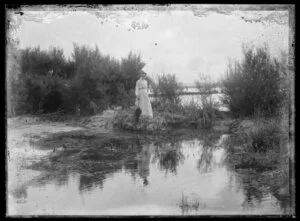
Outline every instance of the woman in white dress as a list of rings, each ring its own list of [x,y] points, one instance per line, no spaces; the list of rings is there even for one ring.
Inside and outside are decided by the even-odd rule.
[[[140,78],[136,83],[136,88],[135,92],[136,96],[136,105],[140,108],[142,112],[141,115],[147,116],[151,118],[153,118],[153,115],[152,108],[148,94],[148,84],[146,80],[146,73],[142,71],[140,77]]]

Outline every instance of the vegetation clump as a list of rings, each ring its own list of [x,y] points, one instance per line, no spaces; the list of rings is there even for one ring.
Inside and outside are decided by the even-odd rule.
[[[8,99],[8,116],[12,116],[28,114],[50,113],[60,111],[67,114],[88,115],[98,113],[112,105],[121,106],[125,108],[134,104],[135,99],[134,92],[135,84],[139,77],[139,72],[145,65],[140,56],[130,52],[127,57],[120,60],[117,60],[101,53],[98,47],[92,48],[75,44],[71,58],[66,59],[62,49],[53,47],[48,50],[42,50],[38,47],[34,48],[16,49],[8,47],[7,75]]]
[[[240,131],[237,135],[233,136],[227,141],[229,153],[228,157],[229,157],[230,164],[237,168],[244,169],[268,170],[276,168],[281,163],[289,158],[287,157],[288,149],[288,133],[283,130],[282,126],[277,122],[279,121],[274,119],[266,121],[268,120],[259,120],[255,120],[254,124],[250,130],[244,131]]]
[[[229,63],[226,77],[223,81],[223,91],[226,95],[223,101],[236,116],[243,117],[253,116],[258,113],[267,117],[278,115],[278,114],[282,109],[282,107],[287,110],[288,93],[287,62],[286,56],[283,52],[281,60],[271,57],[269,50],[267,46],[255,48],[243,46],[243,60]]]
[[[113,120],[113,127],[125,130],[138,131],[149,131],[147,132],[161,131],[166,129],[166,122],[164,118],[158,115],[156,115],[152,118],[146,116],[140,115],[138,122],[136,119],[135,115],[134,110],[123,110],[118,112]]]
[[[179,126],[182,127],[189,127],[207,129],[212,127],[213,122],[216,118],[221,116],[218,110],[218,104],[212,99],[211,90],[217,85],[213,82],[209,81],[209,79],[202,79],[202,81],[197,81],[195,82],[197,89],[197,91],[201,93],[199,102],[192,99],[188,104],[183,104],[179,94],[183,92],[183,86],[177,79],[175,75],[169,74],[158,76],[158,82],[154,86],[154,92],[155,98],[152,103],[153,107],[160,115],[164,116],[169,125],[175,127]]]

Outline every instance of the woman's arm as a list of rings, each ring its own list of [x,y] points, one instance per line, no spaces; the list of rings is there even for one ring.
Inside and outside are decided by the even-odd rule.
[[[136,97],[135,104],[137,106],[139,106],[139,81],[137,81],[136,84],[135,93]]]
[[[146,81],[147,94],[149,94],[149,84],[147,80]]]
[[[139,96],[139,81],[136,82],[135,94],[138,99]]]

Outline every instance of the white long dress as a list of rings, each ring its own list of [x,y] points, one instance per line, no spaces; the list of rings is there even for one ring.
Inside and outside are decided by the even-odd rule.
[[[148,94],[148,85],[146,80],[140,79],[136,82],[136,88],[135,93],[137,98],[139,98],[137,105],[138,106],[141,108],[142,114],[142,115],[147,116],[148,116],[153,119],[153,115],[152,108]]]

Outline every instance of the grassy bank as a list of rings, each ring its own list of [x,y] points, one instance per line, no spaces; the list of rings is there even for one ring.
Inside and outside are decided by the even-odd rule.
[[[238,132],[227,141],[229,151],[233,153],[228,156],[232,157],[229,159],[236,168],[251,168],[260,169],[264,170],[271,169],[277,166],[288,159],[288,139],[289,139],[288,135],[287,122],[285,123],[283,119],[273,118],[256,118],[252,119],[252,126],[244,129],[240,128]]]
[[[289,146],[288,121],[284,118],[253,118],[252,121],[253,122],[252,126],[244,130],[240,130],[234,135],[230,136],[226,143],[228,154],[226,159],[229,165],[241,175],[251,173],[251,171],[260,173],[259,182],[255,176],[254,178],[242,181],[253,183],[253,188],[259,189],[263,187],[268,189],[276,196],[285,199],[286,203],[290,205],[290,195],[293,188],[291,190],[291,185],[292,177],[290,177],[291,164]]]
[[[190,107],[186,107],[179,111],[174,112],[164,111],[158,111],[154,110],[154,118],[152,119],[142,116],[137,120],[135,114],[134,108],[130,109],[123,110],[118,112],[113,120],[113,127],[116,128],[131,131],[145,131],[149,132],[158,131],[163,131],[167,129],[189,128],[192,129],[210,129],[221,121],[230,118],[226,114],[216,110],[213,115],[209,116],[203,115],[203,109],[192,109],[192,111]]]

